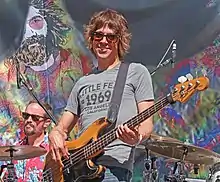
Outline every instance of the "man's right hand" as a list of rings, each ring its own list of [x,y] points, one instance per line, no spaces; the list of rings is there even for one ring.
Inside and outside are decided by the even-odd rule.
[[[57,126],[53,128],[49,135],[50,147],[50,149],[52,153],[52,158],[56,161],[60,161],[61,165],[63,165],[61,159],[62,155],[64,158],[68,158],[69,153],[65,143],[65,140],[67,137],[66,133],[61,129]]]

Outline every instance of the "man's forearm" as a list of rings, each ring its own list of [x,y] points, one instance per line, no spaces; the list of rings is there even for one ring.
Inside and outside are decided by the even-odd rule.
[[[153,117],[149,118],[143,122],[139,125],[138,130],[139,134],[142,135],[142,139],[141,140],[143,141],[150,137],[150,136],[153,131]]]
[[[67,135],[69,134],[74,127],[78,120],[78,117],[70,112],[69,111],[65,111],[60,120],[58,123],[59,124],[55,127],[59,130],[61,131],[59,132],[63,132]]]

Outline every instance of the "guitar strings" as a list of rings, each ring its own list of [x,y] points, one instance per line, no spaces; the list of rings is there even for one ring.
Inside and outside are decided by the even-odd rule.
[[[84,147],[80,149],[74,153],[70,155],[70,159],[72,160],[66,159],[64,159],[63,162],[64,167],[64,171],[71,167],[82,160],[83,159],[82,155],[85,155],[86,151],[85,153],[86,150],[84,148],[86,147]],[[161,101],[156,103],[156,104],[149,108],[150,113],[151,111],[151,109],[156,107],[160,104],[160,105],[163,104],[167,103],[167,100],[161,100]],[[115,133],[114,133],[113,132],[110,136],[107,132],[106,135],[103,135],[104,141],[112,138],[113,137],[114,137]],[[101,137],[95,142],[90,144],[90,147],[96,148],[98,146],[96,145],[103,144],[99,142],[102,140],[99,140]],[[60,168],[55,167],[53,170],[53,172],[57,172],[60,171]],[[44,176],[51,175],[46,172],[48,171],[50,173],[48,169],[47,169]],[[138,118],[134,118],[135,123],[137,120],[138,122]],[[148,114],[149,113],[142,112],[144,113],[144,118],[146,114]],[[155,108],[154,111],[152,112],[155,112]],[[114,134],[113,136],[112,134],[113,134]],[[107,135],[107,139],[106,137]],[[75,158],[72,158],[73,157]]]
[[[100,144],[101,139],[102,141],[104,137],[104,139],[108,139],[114,138],[115,134],[116,133],[111,133],[111,136],[109,133],[113,131],[116,131],[117,129],[116,127],[115,129],[109,132],[102,136],[103,137],[98,138],[98,140],[90,144],[88,144],[90,145],[85,147],[88,147],[95,148],[102,144],[101,142]],[[150,112],[144,112],[139,115],[143,115],[141,116],[144,117],[147,115],[145,114],[151,115],[154,111],[155,113],[155,106],[158,107],[158,105],[165,105],[163,104],[167,103],[167,99],[165,97],[164,99],[157,103],[151,107],[150,107],[148,111]],[[135,115],[135,117],[130,120],[134,119],[132,120],[134,120],[134,122],[129,124],[133,125],[131,124],[135,123],[134,124],[138,121],[139,121],[139,117],[136,117]],[[67,163],[70,161],[65,159],[63,162],[65,163],[66,161]],[[153,111],[152,113],[152,109],[154,109]],[[93,151],[90,153],[94,153]],[[109,136],[111,137],[108,138],[108,136]],[[75,155],[77,153],[76,151]],[[105,141],[107,140],[103,140]],[[85,151],[87,151],[86,149]],[[107,135],[107,138],[106,137]]]
[[[86,148],[89,147],[97,149],[95,148],[98,146],[103,144],[101,142],[104,138],[104,142],[115,137],[115,132],[110,134],[108,133],[106,133],[106,134],[99,138],[94,142],[89,144],[90,145],[85,146],[69,156],[70,159],[64,159],[63,162],[64,167],[63,171],[65,171],[73,166],[82,160],[86,157]],[[142,115],[143,114],[143,118],[144,117],[150,114],[146,112],[144,112],[148,110],[148,111],[153,114],[155,113],[155,107],[158,107],[159,105],[163,105],[163,107],[169,103],[167,97],[165,97],[159,101],[152,106],[148,109],[147,110],[143,111],[143,113],[139,113]],[[43,176],[45,178],[51,176],[51,168],[48,168],[48,169],[44,171]],[[60,172],[60,167],[59,167],[55,166],[57,167],[52,168],[52,173]],[[139,120],[138,115],[134,117],[134,123],[138,122]],[[115,131],[118,129],[116,128],[110,132]],[[153,111],[152,113],[152,109],[154,109]],[[91,150],[92,151],[91,154],[94,152]]]

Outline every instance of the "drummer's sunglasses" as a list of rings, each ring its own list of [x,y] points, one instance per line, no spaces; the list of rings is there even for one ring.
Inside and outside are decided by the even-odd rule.
[[[106,40],[110,43],[114,43],[118,40],[119,36],[120,35],[114,34],[105,34],[101,32],[93,32],[92,35],[93,40],[97,41],[101,41],[105,36],[106,38]]]
[[[46,117],[37,115],[26,113],[28,112],[22,112],[22,115],[23,119],[27,120],[30,116],[31,116],[31,117],[34,122],[38,121],[42,118],[45,119],[49,119]]]

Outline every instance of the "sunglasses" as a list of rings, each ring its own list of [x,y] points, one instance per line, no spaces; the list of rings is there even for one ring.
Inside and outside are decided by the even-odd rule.
[[[105,34],[101,32],[93,32],[92,34],[93,40],[97,41],[101,41],[105,36],[106,38],[106,40],[110,43],[114,43],[118,40],[119,36],[116,34]]]
[[[31,116],[31,117],[34,122],[38,121],[42,118],[45,119],[49,119],[46,117],[37,115],[31,114],[24,112],[22,112],[22,115],[23,119],[27,120],[30,116]]]

